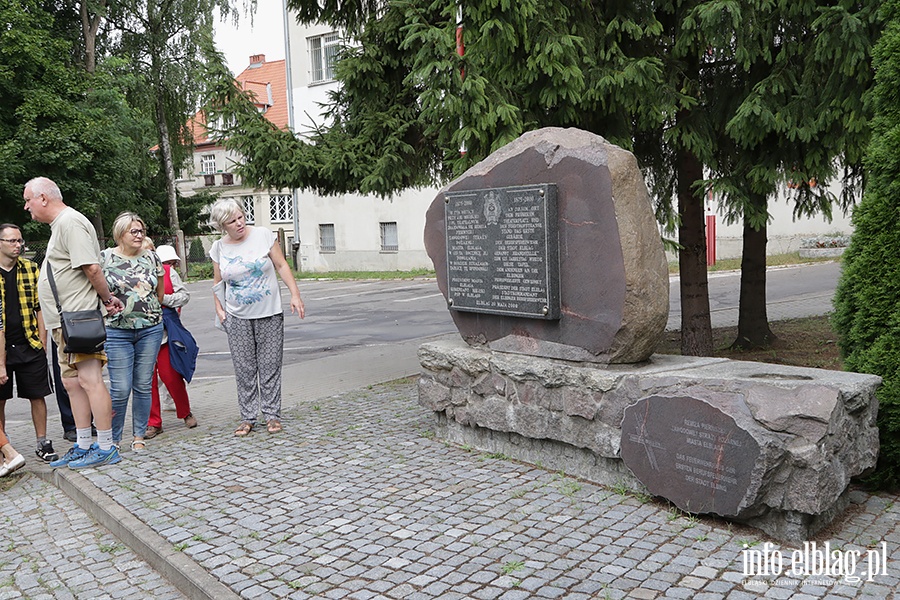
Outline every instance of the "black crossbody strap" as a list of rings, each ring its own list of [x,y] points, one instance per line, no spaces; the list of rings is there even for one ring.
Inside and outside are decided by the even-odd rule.
[[[55,282],[53,275],[52,267],[51,267],[48,259],[45,262],[47,270],[48,278],[49,283],[55,300],[57,309],[60,314],[62,313],[61,306],[59,301],[58,294]]]

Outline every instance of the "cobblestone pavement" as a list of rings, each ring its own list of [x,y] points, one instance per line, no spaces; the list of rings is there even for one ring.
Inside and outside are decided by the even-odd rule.
[[[54,486],[35,477],[18,475],[20,482],[0,497],[0,520],[2,532],[0,544],[0,599],[26,598],[35,600],[57,598],[111,599],[120,598],[156,598],[162,600],[178,600],[186,597],[107,530],[99,526],[65,494]]]
[[[900,508],[895,497],[853,491],[853,504],[844,517],[812,542],[835,556],[827,574],[791,576],[791,555],[801,549],[772,543],[755,530],[686,514],[650,498],[598,486],[498,456],[447,445],[431,436],[431,415],[417,404],[415,384],[406,380],[305,403],[285,411],[285,433],[269,436],[261,426],[245,439],[232,437],[233,422],[163,434],[142,454],[128,453],[120,464],[63,476],[81,478],[148,527],[163,549],[182,557],[184,570],[194,566],[237,598],[476,598],[598,598],[785,599],[892,598],[900,580]],[[5,529],[15,523],[16,540],[28,539],[25,551],[13,540],[4,547],[0,598],[42,597],[31,592],[41,580],[43,597],[101,598],[97,584],[108,579],[150,599],[179,597],[107,534],[86,549],[57,536],[57,530],[90,528],[89,521],[57,528],[54,506],[66,505],[68,499],[31,477],[13,489],[22,512],[6,513]],[[80,551],[97,566],[86,582],[67,578],[62,556]],[[782,577],[744,577],[744,557],[753,556],[775,571],[778,553],[782,553]],[[872,567],[876,557],[886,559],[870,580],[855,582],[853,577]],[[803,559],[796,565],[811,571],[816,561]],[[189,596],[223,598],[200,589]],[[847,567],[859,551],[853,574]]]

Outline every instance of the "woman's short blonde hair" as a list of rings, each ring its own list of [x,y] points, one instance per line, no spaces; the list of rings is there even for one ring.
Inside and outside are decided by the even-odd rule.
[[[233,198],[221,198],[215,202],[210,209],[209,218],[209,226],[219,232],[224,232],[224,225],[234,217],[238,213],[246,218],[246,214],[243,207]]]
[[[146,226],[142,218],[134,212],[124,212],[118,215],[113,225],[112,231],[113,237],[116,243],[120,243],[123,236],[131,227],[132,222],[139,222],[145,233],[145,239],[147,235]]]

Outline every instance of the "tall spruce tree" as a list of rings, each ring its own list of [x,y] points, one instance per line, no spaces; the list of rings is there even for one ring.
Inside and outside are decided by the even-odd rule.
[[[847,108],[847,88],[834,78],[815,82],[801,66],[815,48],[820,73],[830,54],[836,75],[844,75],[865,56],[870,30],[854,26],[858,12],[871,11],[874,0],[853,4],[810,0],[672,1],[594,4],[573,0],[472,1],[396,0],[388,1],[289,1],[301,21],[322,21],[344,29],[351,40],[335,69],[342,86],[334,95],[327,122],[306,145],[261,123],[256,116],[225,104],[235,93],[222,88],[216,99],[231,147],[248,158],[241,175],[262,184],[315,189],[325,193],[357,190],[384,194],[457,174],[527,130],[546,126],[580,127],[634,151],[646,171],[661,216],[677,227],[680,247],[683,354],[709,354],[712,350],[705,258],[704,202],[708,189],[717,189],[735,215],[747,218],[753,260],[747,263],[746,289],[763,302],[743,302],[743,310],[762,309],[763,338],[769,337],[765,311],[764,243],[765,203],[779,183],[808,171],[825,180],[843,143],[838,128],[862,117]],[[465,52],[456,54],[457,11],[461,9]],[[813,42],[824,30],[833,48],[821,48]],[[785,111],[808,107],[801,120]],[[833,32],[821,24],[831,18]],[[762,247],[761,278],[758,250]]]
[[[872,98],[875,112],[872,141],[865,162],[868,179],[864,197],[853,213],[854,233],[843,260],[843,270],[835,298],[833,323],[838,334],[845,367],[850,370],[881,375],[885,380],[877,392],[879,403],[878,422],[881,446],[877,468],[870,480],[883,487],[900,488],[900,259],[900,106],[900,1],[891,0],[882,7],[887,25],[874,53],[875,83]]]
[[[766,347],[774,338],[768,323],[766,308],[766,234],[769,200],[777,196],[779,189],[792,188],[789,199],[797,216],[823,215],[829,219],[835,202],[845,211],[855,198],[861,178],[861,160],[869,138],[869,117],[863,98],[872,83],[871,49],[881,29],[876,2],[834,3],[789,0],[770,3],[741,3],[731,30],[741,54],[723,58],[717,55],[727,51],[726,38],[716,44],[706,84],[718,99],[708,108],[720,111],[715,128],[720,134],[714,145],[714,160],[708,164],[711,188],[722,197],[731,218],[743,220],[743,246],[737,347]],[[840,182],[840,197],[828,193],[828,183]]]

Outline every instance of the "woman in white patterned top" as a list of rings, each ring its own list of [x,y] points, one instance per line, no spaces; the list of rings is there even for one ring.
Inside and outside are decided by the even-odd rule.
[[[272,231],[247,225],[242,207],[233,198],[218,200],[210,210],[210,225],[225,235],[214,243],[210,251],[214,269],[214,285],[224,287],[224,304],[217,293],[214,297],[216,312],[227,334],[236,377],[241,422],[234,435],[243,436],[249,434],[260,412],[266,421],[269,434],[281,432],[281,392],[284,328],[284,312],[276,272],[291,291],[290,310],[302,319],[306,313],[294,276]]]

